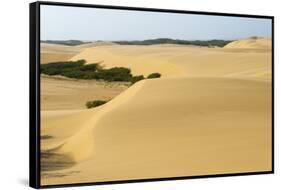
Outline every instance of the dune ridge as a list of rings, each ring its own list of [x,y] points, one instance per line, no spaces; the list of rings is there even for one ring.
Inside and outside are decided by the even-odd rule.
[[[177,45],[173,46],[161,45],[139,46],[135,45],[120,45],[96,47],[88,48],[69,59],[73,61],[81,59],[85,59],[89,63],[93,63],[102,62],[102,64],[105,68],[118,67],[126,67],[131,69],[134,75],[142,75],[146,76],[151,73],[158,72],[162,74],[162,77],[196,76],[213,76],[215,77],[227,75],[233,73],[243,72],[246,70],[253,70],[257,68],[265,68],[262,72],[271,70],[271,52],[267,49],[254,49],[251,47],[248,49],[231,48],[236,42],[232,42],[224,48],[214,48],[182,46]],[[268,43],[272,41],[268,39],[257,39],[257,44]],[[236,43],[244,43],[243,40]],[[258,73],[254,76],[259,77]],[[244,77],[249,75],[245,74]]]
[[[87,48],[105,46],[114,45],[114,43],[108,42],[95,42],[78,45],[73,46],[58,44],[53,44],[41,42],[40,44],[41,64],[52,62],[63,61],[67,61],[79,53],[87,49]]]
[[[66,154],[71,153],[71,155],[77,162],[88,158],[91,154],[93,149],[94,143],[94,138],[92,134],[92,131],[94,127],[101,117],[102,117],[116,108],[129,100],[134,97],[134,96],[142,87],[145,81],[140,81],[140,82],[135,85],[134,85],[119,95],[111,101],[104,105],[100,107],[98,112],[92,117],[88,120],[86,124],[81,127],[82,129],[77,133],[68,139],[64,142],[59,150],[61,152]],[[89,146],[84,146],[84,145],[88,145]]]
[[[245,49],[264,49],[271,50],[272,48],[271,40],[272,39],[268,38],[253,37],[251,38],[240,40],[235,41],[230,43],[225,46],[224,47],[224,48]]]

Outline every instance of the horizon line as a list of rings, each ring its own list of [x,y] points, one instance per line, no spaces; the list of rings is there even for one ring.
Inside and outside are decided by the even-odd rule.
[[[258,36],[254,35],[249,37],[234,39],[222,39],[218,38],[206,39],[186,39],[170,38],[166,37],[154,38],[150,38],[139,40],[141,39],[125,40],[89,40],[71,39],[65,39],[61,40],[57,39],[40,39],[40,43],[42,41],[73,41],[90,42],[120,42],[124,41],[128,42],[133,41],[145,41],[149,40],[166,39],[173,40],[190,41],[208,41],[217,40],[230,41],[234,41],[238,40],[254,38],[254,37],[261,38],[268,38],[272,39],[272,36]]]

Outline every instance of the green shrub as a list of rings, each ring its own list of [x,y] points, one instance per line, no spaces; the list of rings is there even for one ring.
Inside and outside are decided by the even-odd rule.
[[[147,78],[149,79],[156,78],[160,78],[161,76],[161,74],[159,73],[152,73],[148,75]]]
[[[96,70],[101,69],[100,65],[97,63],[92,63],[94,64],[89,64],[85,65],[79,69],[82,71],[98,71]]]
[[[49,75],[63,75],[64,77],[64,73],[67,72],[71,71],[76,70],[82,67],[86,62],[85,60],[79,60],[77,61],[60,62],[56,62],[45,64],[40,65],[40,69],[41,73]]]
[[[189,45],[208,46],[215,46],[222,47],[231,42],[233,41],[225,40],[215,40],[217,39],[212,40],[208,40],[204,41],[200,40],[182,40],[178,39],[162,38],[159,38],[155,39],[151,39],[140,41],[115,41],[113,42],[122,45],[145,45],[164,44],[174,44],[185,45]]]
[[[143,75],[139,75],[137,76],[133,76],[131,79],[131,83],[133,84],[141,80],[145,79]]]
[[[45,64],[40,65],[40,70],[42,74],[51,75],[59,75],[64,76],[70,78],[90,80],[92,79],[108,81],[110,82],[115,81],[119,81],[130,82],[133,84],[136,82],[144,79],[143,75],[135,76],[131,75],[131,71],[129,68],[121,67],[115,67],[107,69],[102,68],[99,64],[100,63],[94,63],[85,65],[86,61],[84,60],[80,60],[76,61],[56,62]],[[148,76],[148,78],[158,78],[162,75],[158,73],[153,73]]]
[[[249,38],[255,40],[258,39],[258,36],[253,36]]]
[[[90,101],[86,102],[86,106],[89,110],[89,108],[93,108],[104,104],[108,102],[107,101],[101,100],[93,100],[95,101]]]
[[[131,72],[131,70],[127,68],[121,67],[113,67],[115,68],[106,69],[102,69],[98,70],[96,77],[96,79],[102,79],[106,81],[130,81],[132,77]]]
[[[131,74],[131,70],[127,68],[121,67],[116,67],[108,69],[104,69],[98,64],[100,63],[96,63],[85,65],[85,60],[80,60],[76,61],[60,62],[55,62],[41,65],[41,73],[49,75],[60,75],[65,76],[70,78],[83,79],[101,79],[107,81],[131,81],[132,76]]]
[[[44,43],[55,44],[59,44],[71,46],[81,45],[84,44],[90,43],[92,42],[88,42],[77,40],[44,40],[46,41],[42,40],[44,41],[40,41]]]

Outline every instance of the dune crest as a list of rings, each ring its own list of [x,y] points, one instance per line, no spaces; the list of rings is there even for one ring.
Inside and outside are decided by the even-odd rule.
[[[225,46],[224,47],[224,48],[239,49],[264,49],[271,50],[272,44],[272,42],[270,38],[253,37],[251,38],[240,40],[235,41],[230,43]]]
[[[117,108],[125,102],[134,97],[134,96],[142,87],[145,82],[146,81],[141,81],[131,87],[127,90],[122,93],[106,104],[97,108],[99,109],[93,116],[88,118],[86,123],[85,124],[81,126],[81,130],[69,138],[65,140],[62,144],[58,146],[60,148],[56,151],[63,154],[70,154],[73,159],[78,162],[79,161],[87,159],[92,153],[94,144],[95,137],[94,136],[93,131],[96,124],[99,120],[99,118],[103,117],[105,114]]]
[[[85,59],[89,63],[101,63],[105,68],[120,67],[129,67],[134,75],[142,75],[146,76],[155,72],[161,73],[161,77],[206,76],[211,76],[218,77],[228,75],[234,73],[241,73],[241,77],[259,77],[260,75],[242,73],[242,72],[263,68],[262,73],[271,70],[271,53],[266,49],[252,49],[214,48],[182,46],[174,45],[176,46],[156,45],[147,46],[133,45],[112,45],[108,46],[101,46],[88,48],[71,58],[70,61],[75,61],[81,59]],[[229,46],[232,46],[230,42]]]
[[[153,51],[149,51],[146,46],[120,45],[110,45],[108,46],[96,47],[92,47],[85,50],[70,59],[70,60],[74,60],[85,59],[89,63],[97,63],[101,62],[101,65],[106,68],[119,67],[126,67],[131,69],[133,74],[138,75],[144,75],[146,76],[154,72],[158,72],[162,74],[162,76],[174,76],[183,75],[184,73],[181,68],[174,64],[170,63],[168,59],[161,59],[161,53]],[[164,48],[161,46],[152,46],[155,48]]]
[[[53,62],[66,61],[70,59],[74,56],[87,49],[88,48],[94,47],[107,46],[114,45],[114,43],[110,42],[103,41],[101,42],[94,42],[78,45],[71,46],[69,45],[57,44],[53,44],[41,42],[40,44],[41,52],[41,64],[43,64]]]

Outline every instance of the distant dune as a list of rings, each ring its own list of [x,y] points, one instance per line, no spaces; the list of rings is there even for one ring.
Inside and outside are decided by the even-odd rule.
[[[79,45],[72,46],[59,44],[45,43],[41,43],[41,63],[46,63],[60,61],[66,61],[81,52],[87,48],[100,46],[109,45],[114,45],[114,43],[108,42],[95,42],[91,43],[87,43]]]
[[[55,44],[41,43],[41,64],[52,62],[61,61],[66,61],[78,53],[82,51],[82,49],[75,46],[71,46]]]
[[[191,46],[167,45],[152,45],[148,46],[132,45],[115,45],[113,46],[89,47],[69,60],[74,60],[84,59],[89,63],[94,63],[101,62],[106,68],[117,67],[119,66],[131,68],[133,74],[138,75],[147,75],[154,72],[159,72],[164,77],[193,76],[225,76],[230,74],[241,73],[238,75],[256,77],[260,76],[260,73],[270,72],[271,68],[271,52],[266,49],[240,49],[218,48],[203,48]],[[245,71],[249,72],[246,75]]]
[[[70,60],[84,59],[89,63],[101,62],[104,67],[127,67],[131,69],[134,75],[147,75],[153,72],[158,72],[162,74],[161,78],[155,79],[145,79],[134,84],[128,88],[121,85],[112,86],[95,81],[77,80],[49,77],[42,77],[42,104],[44,108],[41,112],[41,166],[42,184],[58,184],[167,177],[263,171],[271,171],[271,117],[272,105],[271,82],[272,56],[270,48],[271,40],[262,38],[254,38],[230,43],[225,48],[214,48],[167,44],[163,45],[121,45],[106,43],[82,45],[79,50],[62,48],[61,52],[76,51],[74,56]],[[110,101],[103,105],[92,109],[83,109],[83,102],[89,99],[101,99],[111,97]]]
[[[235,41],[228,44],[223,48],[232,48],[251,49],[264,49],[271,50],[272,44],[270,43],[272,43],[270,38],[264,38],[252,37],[252,38],[241,40]]]

